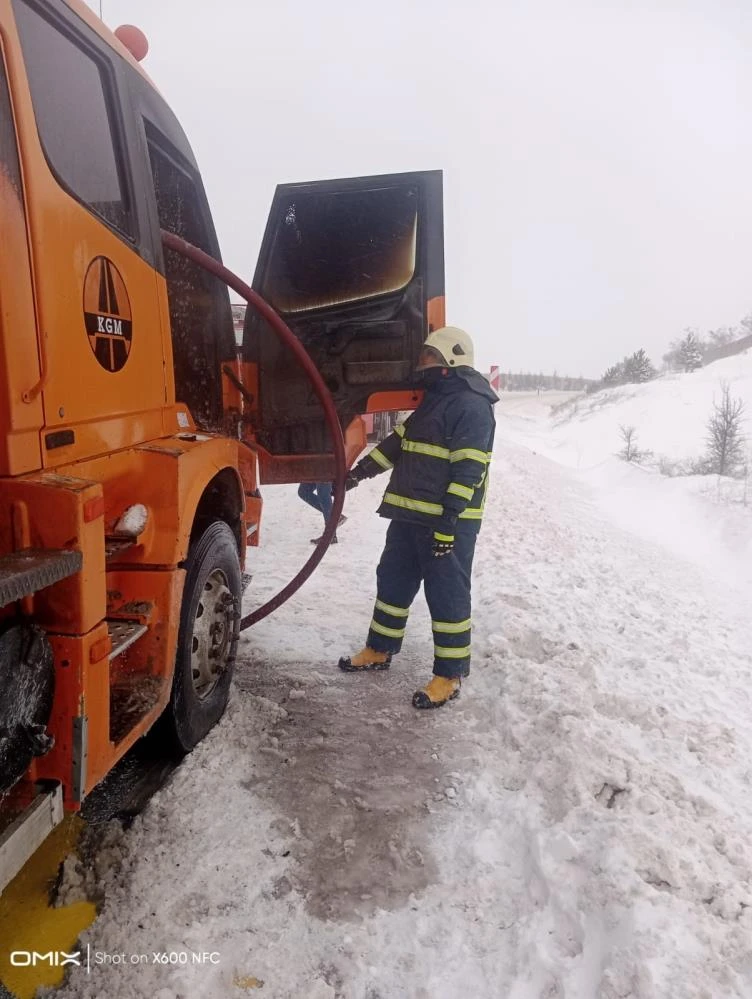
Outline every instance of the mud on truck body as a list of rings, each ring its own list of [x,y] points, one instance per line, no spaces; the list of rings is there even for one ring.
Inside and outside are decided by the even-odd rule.
[[[261,484],[332,479],[334,474],[332,439],[311,384],[261,313],[247,309],[241,351],[236,350],[228,288],[192,260],[162,244],[164,232],[173,233],[219,260],[219,248],[197,163],[178,121],[134,57],[81,0],[0,0],[0,751],[0,811],[12,815],[13,827],[0,825],[0,890],[64,812],[75,811],[130,747],[157,723],[177,750],[188,752],[221,717],[227,701],[238,640],[242,567],[262,532]],[[279,186],[275,192],[253,283],[306,348],[332,395],[350,463],[366,443],[360,413],[411,408],[411,371],[426,333],[444,323],[441,173],[432,171]],[[7,832],[26,822],[22,839]]]

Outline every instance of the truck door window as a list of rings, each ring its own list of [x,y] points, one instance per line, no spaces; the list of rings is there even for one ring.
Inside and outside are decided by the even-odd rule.
[[[418,197],[416,189],[406,185],[373,191],[298,192],[281,204],[273,223],[276,227],[269,270],[266,275],[262,294],[281,312],[290,313],[359,301],[398,291],[408,284],[415,271]]]
[[[208,428],[219,427],[222,415],[221,380],[218,375],[222,361],[232,357],[234,339],[227,287],[188,259],[170,250],[165,250],[164,255],[173,348],[176,398],[187,405],[197,423]],[[213,256],[213,248],[202,206],[206,204],[203,192],[193,178],[191,170],[149,124],[145,123],[160,228],[179,236]]]
[[[51,168],[64,187],[75,197],[117,229],[132,237],[133,231],[123,175],[118,165],[118,153],[110,109],[114,106],[113,90],[106,67],[44,17],[25,0],[14,0],[14,10],[24,56],[39,137]]]

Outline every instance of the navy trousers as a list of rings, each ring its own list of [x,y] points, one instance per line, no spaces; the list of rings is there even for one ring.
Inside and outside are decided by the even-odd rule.
[[[475,527],[458,527],[453,553],[437,558],[432,554],[433,528],[394,520],[387,531],[385,545],[377,570],[377,596],[367,641],[368,646],[376,650],[398,653],[401,648],[411,604],[422,583],[431,616],[434,644],[434,674],[449,678],[468,676],[470,665],[471,628],[471,572],[477,534]]]

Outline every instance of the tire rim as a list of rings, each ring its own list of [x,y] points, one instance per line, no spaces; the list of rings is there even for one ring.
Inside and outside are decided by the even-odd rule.
[[[197,698],[203,701],[211,695],[225,670],[226,662],[234,635],[234,599],[223,570],[216,568],[206,579],[197,604],[192,637],[191,658],[192,682]]]

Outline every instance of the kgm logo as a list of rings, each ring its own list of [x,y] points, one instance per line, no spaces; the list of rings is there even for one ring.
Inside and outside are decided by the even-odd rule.
[[[101,366],[110,372],[117,372],[125,365],[131,349],[133,328],[131,306],[124,279],[113,262],[106,257],[98,256],[90,263],[85,277],[83,303],[85,326],[92,351]]]
[[[60,967],[68,965],[81,966],[81,952],[68,953],[61,951],[38,952],[20,951],[15,951],[10,953],[10,962],[13,967],[35,967],[39,965],[47,965],[55,967]]]

